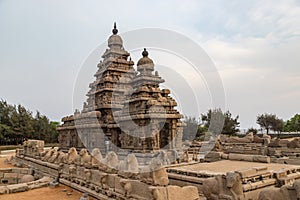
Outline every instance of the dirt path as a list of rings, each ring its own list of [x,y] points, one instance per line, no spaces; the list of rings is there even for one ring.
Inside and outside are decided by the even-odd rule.
[[[46,187],[32,190],[24,192],[19,193],[11,194],[0,195],[0,200],[79,200],[82,195],[83,194],[75,190],[73,190],[68,187],[61,185],[60,187],[54,188]],[[67,190],[67,192],[63,192],[63,188]],[[90,200],[96,200],[93,198],[89,197]],[[72,195],[67,195],[67,193],[69,193]]]

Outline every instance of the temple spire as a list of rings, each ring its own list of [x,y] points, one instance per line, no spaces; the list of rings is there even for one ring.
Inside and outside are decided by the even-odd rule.
[[[118,32],[117,25],[116,27],[116,22],[114,22],[114,30],[113,28],[112,32],[115,36]]]
[[[145,47],[144,50],[142,53],[142,54],[143,57],[147,57],[149,53],[148,52]]]

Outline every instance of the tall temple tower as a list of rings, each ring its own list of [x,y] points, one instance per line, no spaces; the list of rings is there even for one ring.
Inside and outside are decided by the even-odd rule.
[[[96,79],[93,83],[90,84],[90,90],[87,95],[88,97],[87,102],[84,106],[83,113],[94,111],[99,111],[101,114],[101,118],[99,119],[99,123],[102,129],[105,134],[107,140],[111,142],[117,146],[121,146],[118,138],[120,131],[118,125],[114,120],[113,112],[120,110],[122,108],[122,104],[125,99],[124,92],[130,88],[129,82],[132,78],[134,76],[135,72],[133,67],[134,63],[131,59],[128,60],[130,54],[124,49],[123,44],[122,38],[118,35],[118,31],[115,23],[112,31],[113,35],[110,36],[108,40],[108,48],[102,56],[103,61],[98,64],[98,70],[95,75]]]
[[[174,107],[178,104],[169,95],[171,90],[165,89],[161,90],[158,85],[165,81],[158,75],[158,71],[153,74],[154,68],[154,63],[149,57],[146,49],[142,52],[143,57],[137,62],[137,71],[133,68],[134,63],[129,56],[131,55],[124,49],[122,38],[118,35],[118,31],[115,23],[111,35],[108,40],[108,47],[102,56],[103,60],[98,65],[98,69],[95,75],[96,80],[90,84],[90,89],[87,95],[87,101],[83,106],[82,111],[75,111],[74,115],[69,116],[62,118],[63,124],[56,129],[59,131],[59,142],[61,148],[66,149],[71,147],[92,149],[97,147],[103,152],[110,150],[127,149],[134,151],[154,151],[163,148],[171,149],[180,148],[182,139],[181,114]]]

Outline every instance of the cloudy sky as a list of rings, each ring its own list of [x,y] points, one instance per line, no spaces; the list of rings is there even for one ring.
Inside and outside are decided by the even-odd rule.
[[[25,1],[7,0],[0,0],[0,98],[14,104],[20,103],[32,110],[39,110],[53,120],[60,120],[60,118],[73,112],[72,102],[74,85],[81,67],[85,60],[96,47],[105,42],[111,33],[112,23],[117,20],[119,32],[124,32],[151,27],[166,29],[178,32],[190,38],[203,48],[215,64],[223,84],[225,95],[225,108],[229,110],[235,115],[240,115],[241,128],[256,127],[255,120],[259,113],[274,113],[284,119],[288,119],[300,110],[299,102],[300,96],[300,2],[291,0],[265,1],[246,0],[218,1],[178,1],[174,0],[156,1],[66,1],[47,1],[29,0]],[[208,105],[201,108],[203,113],[210,109]],[[93,70],[97,69],[95,64]]]

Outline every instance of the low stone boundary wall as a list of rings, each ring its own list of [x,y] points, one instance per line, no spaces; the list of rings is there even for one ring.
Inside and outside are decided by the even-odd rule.
[[[63,184],[80,191],[85,192],[99,200],[116,199],[146,200],[150,199],[157,200],[199,200],[199,196],[197,188],[192,186],[181,187],[169,184],[168,174],[162,163],[168,160],[162,156],[166,153],[159,154],[163,158],[154,157],[148,165],[139,165],[137,158],[134,154],[128,154],[123,160],[119,160],[119,156],[115,152],[111,151],[106,154],[105,158],[103,158],[99,149],[92,149],[91,154],[85,149],[81,149],[79,154],[74,146],[66,153],[61,151],[56,148],[41,152],[42,146],[40,148],[38,144],[43,144],[36,141],[27,140],[24,150],[17,150],[16,155],[16,162],[17,162],[33,170],[35,177],[48,176]],[[20,185],[21,190],[26,190],[25,185]]]
[[[16,157],[16,162],[18,162],[27,167],[35,173],[35,176],[41,177],[46,176],[48,176],[54,179],[56,179],[59,177],[59,173],[58,168],[59,170],[59,165],[57,164],[46,162],[34,158],[23,156],[19,157]]]
[[[17,156],[17,160],[28,166],[37,174],[42,175],[48,174],[54,178],[58,179],[59,182],[77,190],[88,194],[100,200],[105,200],[109,198],[114,199],[128,199],[126,198],[143,200],[152,199],[161,199],[172,200],[187,199],[198,199],[198,192],[197,188],[189,186],[190,187],[181,187],[172,185],[164,186],[156,186],[141,182],[140,180],[134,180],[123,177],[116,173],[107,173],[98,169],[93,169],[78,165],[71,164],[65,164],[57,165],[28,157],[18,158]],[[22,184],[18,184],[18,190],[27,191],[26,187]],[[184,195],[189,195],[184,198]]]
[[[210,152],[209,152],[205,155],[204,160],[206,162],[214,162],[222,159],[229,160],[243,161],[252,162],[270,163],[271,162],[271,158],[269,156],[261,155],[242,154],[235,153],[231,153],[227,154],[222,152],[218,152],[212,151]]]
[[[269,156],[257,155],[238,154],[231,153],[227,155],[225,154],[223,154],[224,158],[228,158],[226,159],[230,160],[244,161],[253,162],[270,163],[271,161]]]
[[[39,188],[46,186],[50,183],[52,179],[48,177],[44,177],[38,180],[26,183],[12,184],[13,185],[0,186],[0,195],[3,194],[8,194],[12,193],[23,192],[25,191],[34,189]]]
[[[31,175],[33,174],[32,170],[25,168],[4,168],[0,169],[0,186],[3,185],[7,185],[20,183],[20,181],[24,175]]]
[[[228,153],[226,154],[233,153],[245,154],[254,155],[266,155],[267,149],[267,147],[260,143],[224,143],[223,145],[223,149],[224,153]]]

